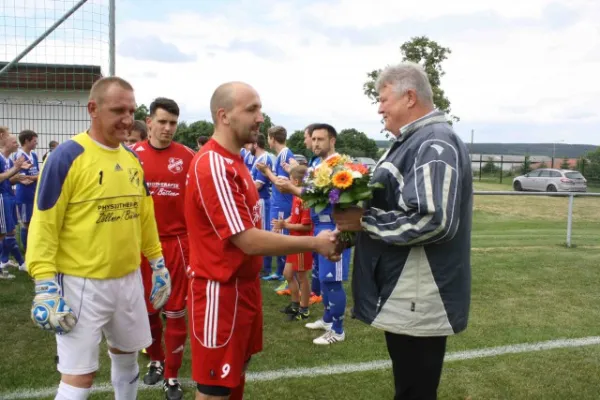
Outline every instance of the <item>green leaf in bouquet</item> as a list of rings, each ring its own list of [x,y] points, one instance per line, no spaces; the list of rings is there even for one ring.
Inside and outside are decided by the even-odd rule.
[[[357,193],[354,197],[356,201],[362,200],[369,199],[372,197],[372,191],[369,189],[368,189],[361,192]]]
[[[352,191],[346,191],[341,194],[339,200],[339,204],[349,204],[355,202],[354,197],[351,192]]]
[[[328,203],[319,202],[319,203],[314,206],[315,213],[318,214],[320,213],[327,207]],[[314,207],[309,207],[312,208]]]
[[[367,185],[371,188],[378,189],[382,189],[386,186],[379,182],[376,183],[371,184]]]

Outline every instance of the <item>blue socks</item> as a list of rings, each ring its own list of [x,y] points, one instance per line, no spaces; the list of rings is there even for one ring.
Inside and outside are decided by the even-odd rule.
[[[20,237],[23,248],[23,251],[26,252],[27,246],[27,241],[28,231],[27,227],[22,227],[20,230]]]
[[[312,277],[311,288],[311,290],[315,295],[320,296],[321,294],[321,288],[319,276],[319,268],[318,257],[319,255],[317,253],[313,253]]]
[[[283,272],[285,267],[286,257],[287,256],[279,256],[281,257],[277,257],[277,267],[276,274],[279,276],[283,276]]]
[[[3,240],[1,262],[6,264],[9,260],[9,255],[13,255],[18,264],[21,265],[25,262],[19,248],[15,236],[6,236]]]
[[[335,333],[340,334],[343,332],[343,323],[346,304],[346,295],[341,282],[321,282],[321,285],[323,294],[323,303],[325,306],[325,314],[323,318],[324,322],[333,322],[332,329]],[[326,314],[329,320],[325,319]]]

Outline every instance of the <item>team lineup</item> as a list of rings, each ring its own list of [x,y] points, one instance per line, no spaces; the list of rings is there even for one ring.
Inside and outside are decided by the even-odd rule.
[[[37,173],[36,132],[24,130],[19,136],[21,150],[11,158],[19,145],[6,128],[0,130],[2,223],[2,275],[11,254],[36,283],[30,317],[37,326],[56,334],[57,368],[61,375],[55,400],[83,400],[89,397],[99,365],[100,342],[106,339],[111,366],[111,380],[116,400],[136,399],[139,380],[148,385],[161,384],[166,400],[184,398],[179,375],[189,338],[195,399],[243,399],[246,371],[253,355],[263,351],[263,313],[261,281],[280,281],[277,293],[290,295],[290,304],[281,308],[282,320],[320,332],[312,343],[325,347],[346,341],[344,322],[347,299],[343,283],[349,279],[351,248],[355,246],[353,290],[357,319],[385,331],[395,381],[396,399],[435,399],[448,337],[466,328],[470,291],[470,221],[472,191],[465,147],[433,105],[427,74],[417,64],[407,63],[385,69],[377,84],[381,97],[379,113],[398,139],[378,163],[372,178],[383,190],[374,196],[371,205],[336,208],[333,201],[322,208],[310,208],[302,198],[307,176],[341,158],[335,149],[337,131],[327,123],[313,123],[304,128],[304,143],[314,156],[306,163],[297,160],[286,145],[287,129],[273,125],[264,136],[259,129],[264,121],[260,96],[252,86],[242,82],[228,82],[217,87],[209,100],[214,135],[198,139],[198,152],[172,140],[178,125],[180,110],[175,100],[159,97],[151,103],[146,121],[134,121],[136,104],[133,86],[120,77],[101,78],[91,87],[88,104],[90,128],[54,148]],[[15,241],[15,226],[20,219],[26,252],[24,260]],[[311,321],[310,305],[323,303],[323,316]],[[145,371],[139,371],[138,352],[144,352],[150,360]],[[355,245],[340,240],[343,233],[358,233]],[[17,184],[17,199],[10,198],[11,185]]]

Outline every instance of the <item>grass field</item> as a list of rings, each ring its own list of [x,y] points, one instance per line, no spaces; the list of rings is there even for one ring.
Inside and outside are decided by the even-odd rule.
[[[600,260],[600,198],[575,198],[572,248],[565,249],[567,198],[478,196],[475,200],[472,252],[473,288],[470,324],[465,332],[449,339],[448,354],[478,349],[560,339],[589,337],[599,335],[600,299],[598,288]],[[265,335],[264,352],[254,358],[250,370],[255,378],[247,384],[247,399],[379,399],[392,399],[393,392],[390,369],[322,375],[344,365],[388,359],[382,333],[350,318],[346,319],[347,340],[332,347],[315,347],[310,340],[317,335],[302,326],[283,322],[278,310],[288,300],[273,294],[274,283],[264,283]],[[440,389],[440,399],[597,399],[600,385],[600,344],[586,346],[450,361],[446,362]],[[0,398],[27,398],[25,393],[46,393],[41,398],[53,398],[52,389],[60,379],[54,365],[55,345],[52,336],[35,328],[28,318],[33,287],[31,281],[22,273],[16,272],[18,278],[13,282],[0,281],[0,299],[3,365],[0,375]],[[303,377],[278,377],[264,372],[286,369],[298,370],[313,367],[325,367],[321,370],[305,371]],[[97,382],[107,384],[110,380],[109,361],[104,350]],[[160,399],[163,395],[157,390],[140,390],[139,399]],[[476,190],[506,190],[506,185],[476,183]],[[189,353],[181,372],[182,379],[190,376]],[[94,393],[92,399],[113,399],[112,393]],[[321,316],[321,305],[312,307],[314,317]],[[193,390],[188,386],[185,398],[192,398]],[[148,362],[140,356],[140,364]],[[350,294],[348,308],[352,305]]]

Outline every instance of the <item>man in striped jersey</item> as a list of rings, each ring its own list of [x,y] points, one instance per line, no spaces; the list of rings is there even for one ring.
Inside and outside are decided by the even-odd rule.
[[[248,85],[240,82],[229,82],[218,87],[211,98],[211,112],[215,127],[214,135],[195,156],[190,167],[185,199],[185,212],[190,244],[190,280],[188,300],[192,357],[192,376],[197,385],[196,400],[215,399],[241,400],[243,396],[246,368],[251,356],[262,350],[262,301],[259,274],[263,266],[262,255],[286,255],[313,251],[337,261],[340,257],[336,255],[335,235],[330,231],[324,231],[318,236],[286,236],[262,230],[260,198],[253,180],[240,155],[240,148],[246,143],[256,142],[263,118],[261,101],[256,91]]]

